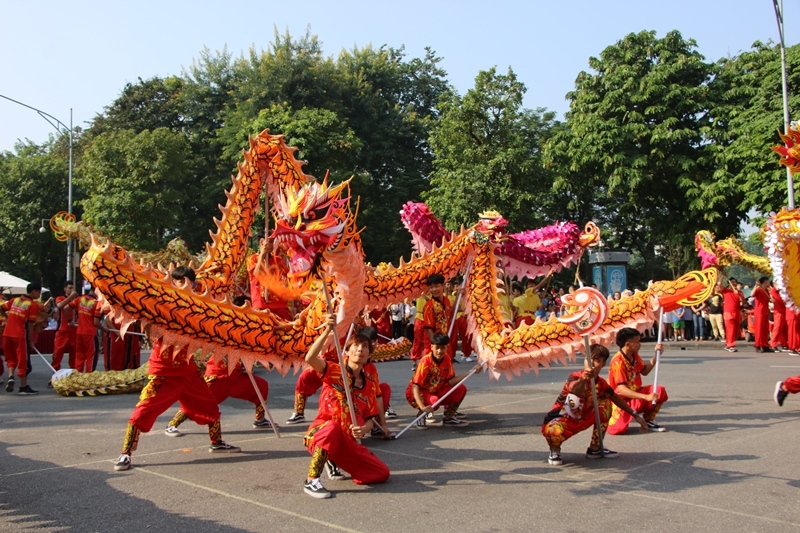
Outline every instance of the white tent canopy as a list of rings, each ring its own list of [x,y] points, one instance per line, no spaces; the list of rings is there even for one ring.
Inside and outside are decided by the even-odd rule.
[[[25,294],[29,282],[6,272],[0,272],[0,293],[11,294]]]

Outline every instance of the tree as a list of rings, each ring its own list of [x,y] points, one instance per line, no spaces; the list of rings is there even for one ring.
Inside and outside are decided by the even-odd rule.
[[[95,138],[84,154],[78,181],[89,197],[82,201],[85,220],[107,234],[113,236],[116,242],[132,249],[147,250],[163,248],[170,239],[182,233],[181,207],[193,193],[187,185],[192,165],[188,143],[183,135],[163,128],[136,133],[132,130],[121,130],[101,134]]]
[[[480,212],[486,209],[496,209],[510,221],[512,230],[531,229],[549,219],[544,200],[552,185],[552,177],[542,164],[542,146],[554,124],[554,114],[541,109],[529,110],[522,108],[522,100],[526,89],[510,68],[506,75],[499,75],[494,68],[479,73],[475,80],[475,86],[462,98],[453,92],[448,92],[439,105],[440,117],[432,129],[430,141],[434,156],[430,187],[422,196],[449,229],[476,222]]]
[[[56,147],[58,143],[52,139],[41,146],[29,142],[16,144],[15,153],[5,152],[0,155],[0,269],[31,281],[38,281],[57,292],[63,285],[66,260],[66,244],[55,240],[45,221],[46,233],[38,232],[43,219],[48,219],[57,212],[66,210],[68,165],[66,157],[61,157]]]
[[[778,165],[778,158],[769,148],[781,142],[776,131],[783,131],[783,112],[780,53],[778,46],[756,42],[751,49],[731,58],[720,60],[717,65],[718,73],[710,87],[714,93],[712,110],[713,126],[709,135],[713,140],[712,155],[716,168],[713,180],[706,184],[703,194],[713,198],[732,196],[737,202],[737,210],[746,212],[753,209],[763,214],[778,210],[787,203],[787,185],[785,168]],[[790,110],[798,110],[800,106],[800,44],[787,49],[787,66]]]
[[[676,244],[691,249],[694,232],[717,220],[716,228],[719,232],[723,219],[734,231],[746,214],[725,198],[709,203],[701,193],[705,183],[711,179],[713,165],[707,149],[709,86],[714,70],[699,53],[693,40],[684,40],[679,32],[673,30],[660,40],[653,31],[630,34],[588,61],[593,73],[581,72],[576,79],[575,90],[569,93],[570,105],[565,128],[559,131],[548,145],[548,160],[559,174],[555,182],[556,191],[569,193],[584,206],[572,206],[591,213],[604,231],[603,236],[608,246],[630,248],[642,258],[642,274],[645,279],[658,272],[663,259],[655,259]],[[693,256],[673,252],[671,258],[687,257],[678,270],[685,270],[694,264]]]

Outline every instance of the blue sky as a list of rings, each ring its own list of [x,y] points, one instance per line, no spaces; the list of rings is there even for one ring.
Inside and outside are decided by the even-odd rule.
[[[318,36],[327,55],[337,55],[341,50],[370,45],[405,46],[408,57],[420,57],[428,45],[442,58],[450,80],[462,95],[472,86],[477,73],[495,66],[503,73],[510,66],[527,87],[526,108],[544,107],[562,113],[569,107],[564,95],[572,89],[578,72],[588,69],[587,60],[632,31],[654,30],[661,36],[674,29],[697,42],[699,51],[710,61],[748,49],[755,40],[778,40],[777,26],[771,0],[637,1],[473,1],[445,2],[408,0],[404,3],[367,1],[223,2],[200,1],[72,2],[0,0],[0,93],[43,110],[68,123],[70,107],[74,109],[74,124],[83,126],[117,97],[126,82],[181,73],[205,46],[214,51],[226,47],[236,57],[253,46],[263,50],[272,41],[275,29],[299,37],[307,30]],[[12,150],[17,139],[28,138],[40,144],[53,129],[34,112],[0,98],[0,150]],[[800,7],[790,0],[785,7],[787,46],[800,42]]]

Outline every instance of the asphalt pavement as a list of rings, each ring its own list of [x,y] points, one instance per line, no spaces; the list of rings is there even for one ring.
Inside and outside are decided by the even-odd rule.
[[[667,432],[641,434],[633,427],[627,435],[606,437],[606,446],[621,453],[617,459],[588,460],[584,455],[590,436],[587,430],[563,445],[564,466],[547,465],[547,446],[539,430],[544,415],[551,407],[567,374],[579,366],[559,366],[495,383],[482,374],[471,378],[462,411],[469,415],[469,428],[432,427],[425,431],[411,429],[398,440],[368,439],[364,441],[392,470],[387,484],[361,487],[348,480],[322,482],[335,495],[329,500],[315,500],[302,493],[309,457],[300,440],[307,425],[287,426],[296,377],[257,371],[270,382],[269,407],[281,426],[280,440],[270,430],[252,429],[253,406],[232,399],[221,405],[224,439],[243,448],[241,454],[209,454],[206,428],[184,422],[185,437],[169,438],[162,431],[174,411],[165,412],[151,432],[142,436],[130,471],[112,471],[137,394],[65,399],[46,387],[48,377],[43,363],[37,360],[30,384],[42,394],[26,398],[0,390],[0,531],[87,532],[176,531],[206,532],[315,531],[604,531],[626,528],[651,531],[771,531],[800,529],[800,395],[791,395],[781,408],[772,399],[775,381],[800,373],[800,358],[783,353],[757,354],[749,344],[732,354],[711,343],[668,343],[659,378],[671,397],[657,418]],[[401,417],[390,425],[398,431],[415,415],[404,398],[412,363],[403,360],[379,364],[382,379],[393,387],[392,405]],[[315,415],[316,399],[309,401],[307,420]],[[642,355],[646,358],[653,345],[645,344]],[[460,364],[455,371],[466,372],[470,365]]]

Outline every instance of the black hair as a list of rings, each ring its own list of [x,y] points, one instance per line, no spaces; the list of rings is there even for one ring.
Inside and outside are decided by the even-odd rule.
[[[427,285],[442,284],[444,284],[445,280],[445,279],[443,275],[438,273],[434,273],[429,276],[427,280]]]
[[[770,278],[767,276],[763,276],[758,279],[758,284],[760,285],[769,280]]]
[[[37,282],[32,282],[27,285],[26,290],[27,293],[31,293],[33,291],[41,291],[42,288],[41,283]]]
[[[373,327],[369,326],[365,326],[358,329],[357,333],[366,337],[372,342],[377,341],[379,335],[377,329]]]
[[[512,290],[515,290],[521,293],[524,292],[522,285],[519,283],[513,283],[512,286]]]
[[[625,327],[618,331],[616,338],[616,343],[619,348],[624,347],[626,343],[633,338],[642,337],[639,331],[633,328]]]
[[[353,334],[347,341],[344,348],[345,351],[349,350],[350,347],[355,344],[362,345],[366,344],[369,348],[370,355],[374,351],[374,347],[369,337],[368,337],[362,333],[362,330],[360,330]]]
[[[196,280],[196,275],[194,269],[190,267],[186,266],[179,266],[173,271],[171,275],[173,279],[178,280],[189,279],[193,284]]]
[[[590,347],[590,358],[594,359],[595,357],[603,359],[604,362],[607,361],[610,355],[609,350],[605,347],[599,344],[592,344]],[[628,329],[633,329],[631,328],[625,328]]]
[[[63,287],[65,288],[70,285],[72,285],[74,288],[74,282],[71,280],[69,279],[65,281]]]
[[[442,346],[449,345],[450,339],[448,335],[443,333],[434,333],[430,341],[431,345]]]

